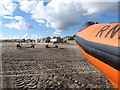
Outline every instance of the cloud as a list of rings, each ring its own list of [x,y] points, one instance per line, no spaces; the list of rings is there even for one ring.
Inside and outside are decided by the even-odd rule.
[[[40,25],[45,24],[46,24],[47,21],[42,19],[37,19],[36,21],[40,23]]]
[[[27,39],[38,39],[42,37],[36,34],[32,34],[30,35],[27,33],[23,35],[22,38]]]
[[[0,39],[5,39],[5,36],[4,38],[3,34],[0,33]]]
[[[86,3],[88,2],[82,2],[82,5],[83,9],[87,11],[86,14],[91,15],[91,14],[95,14],[99,15],[104,13],[109,14],[117,14],[118,12],[118,3],[116,2],[92,2]]]
[[[15,35],[11,36],[6,36],[2,34],[0,34],[0,39],[4,40],[5,39],[19,39],[21,38]]]
[[[25,34],[25,36],[24,34],[22,38],[27,39],[28,39],[28,33]]]
[[[66,30],[70,27],[74,25],[80,24],[82,22],[80,22],[82,18],[87,18],[85,17],[93,18],[91,17],[92,15],[96,16],[100,16],[99,15],[104,13],[109,14],[117,13],[118,11],[118,7],[117,3],[105,2],[82,2],[79,0],[52,0],[47,6],[47,8],[46,6],[48,16],[48,20],[50,23],[52,27],[56,29],[56,32],[60,33],[59,32],[59,31]]]
[[[51,0],[42,0],[45,2],[51,2]]]
[[[8,15],[12,15],[17,6],[18,5],[14,3],[13,0],[1,0],[0,3],[0,16]]]
[[[43,3],[43,1],[38,1],[40,2],[33,0],[35,1],[31,1],[25,0],[27,1],[20,1],[20,9],[25,12],[27,13],[31,13],[31,18],[32,18],[38,22],[44,24],[47,16],[46,12],[46,8]]]
[[[3,18],[8,19],[14,19],[14,17],[9,15],[5,15],[4,17],[3,15]]]
[[[43,22],[42,23],[46,24],[47,27],[51,27],[55,29],[56,30],[54,34],[59,34],[63,31],[68,29],[69,27],[82,23],[81,20],[82,19],[87,17],[88,18],[97,17],[103,14],[113,15],[118,13],[118,3],[116,3],[120,0],[105,0],[107,1],[101,0],[69,0],[51,0],[46,6],[44,5],[42,0],[38,2],[39,1],[31,0],[26,0],[24,1],[20,1],[20,9],[25,12],[31,14],[31,18],[32,18],[38,22],[39,23]],[[46,20],[46,22],[43,21]]]
[[[57,30],[52,34],[56,35],[60,35],[62,32],[62,30]]]
[[[38,1],[34,1],[22,0],[24,1],[20,1],[20,9],[26,12],[26,13],[30,12],[34,9],[35,9],[37,2]]]
[[[0,26],[4,25],[3,24],[1,20],[0,22]]]
[[[43,36],[40,36],[36,34],[33,34],[29,37],[32,39],[39,39]]]
[[[15,35],[11,36],[6,36],[0,33],[0,39],[36,39],[34,40],[42,38],[42,36],[35,34],[30,34],[26,33],[22,36],[20,37]]]
[[[26,22],[24,18],[20,16],[15,16],[13,21],[11,23],[3,25],[8,28],[13,28],[19,30],[26,30],[34,28],[33,27],[33,26]]]

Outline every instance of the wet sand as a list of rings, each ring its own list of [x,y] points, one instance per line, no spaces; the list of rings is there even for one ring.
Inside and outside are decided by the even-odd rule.
[[[93,66],[87,61],[79,50],[77,46],[73,45],[59,45],[59,48],[45,48],[45,45],[43,44],[36,45],[34,49],[32,48],[24,48],[20,49],[20,50],[16,48],[16,44],[10,44],[2,47],[2,68],[1,73],[2,71],[1,78],[1,86],[4,88],[9,88],[17,90],[52,90],[66,90],[73,89],[83,90],[87,88],[96,89],[96,90],[106,88],[113,88],[110,84],[109,82],[104,75]]]

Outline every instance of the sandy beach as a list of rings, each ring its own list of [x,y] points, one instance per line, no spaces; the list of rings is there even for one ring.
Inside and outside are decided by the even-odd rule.
[[[4,43],[3,47],[2,45],[2,49],[1,68],[1,87],[5,88],[9,88],[17,90],[51,90],[49,89],[56,90],[68,90],[70,89],[75,90],[73,89],[83,90],[87,88],[96,89],[96,90],[104,88],[113,88],[110,84],[109,82],[104,75],[88,62],[84,57],[80,51],[77,46],[73,45],[59,45],[59,48],[45,48],[45,44],[43,44],[35,45],[35,48],[24,48],[20,49],[20,50],[16,48],[16,43]]]

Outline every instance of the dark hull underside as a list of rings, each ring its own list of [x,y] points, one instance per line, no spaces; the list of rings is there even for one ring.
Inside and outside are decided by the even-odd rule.
[[[120,71],[120,66],[119,68],[120,64],[120,58],[119,60],[120,56],[118,55],[120,55],[118,51],[120,50],[120,49],[116,47],[110,46],[103,44],[101,44],[89,41],[82,38],[78,36],[76,36],[75,39],[78,45],[88,54],[98,59],[108,65],[114,68],[114,69],[118,69],[116,70]]]

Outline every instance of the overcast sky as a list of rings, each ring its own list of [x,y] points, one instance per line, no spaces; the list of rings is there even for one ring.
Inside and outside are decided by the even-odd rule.
[[[116,22],[118,22],[118,1],[120,0],[106,0],[104,3],[104,0],[0,0],[0,39],[7,38],[28,38],[35,39],[50,36],[60,36],[62,37],[70,35],[74,35],[81,27],[85,22],[89,21],[93,21],[101,23]]]

